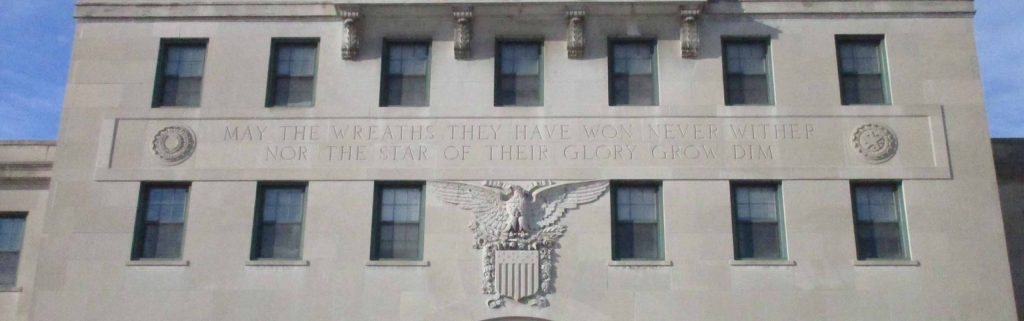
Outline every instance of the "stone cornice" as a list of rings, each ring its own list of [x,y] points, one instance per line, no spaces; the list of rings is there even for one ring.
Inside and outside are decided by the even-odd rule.
[[[564,8],[569,5],[584,6],[590,15],[615,14],[679,14],[674,10],[643,10],[643,6],[651,9],[662,6],[673,7],[684,5],[702,4],[707,1],[651,0],[637,1],[603,0],[575,1],[525,0],[451,0],[440,2],[433,0],[405,0],[391,1],[369,0],[303,1],[259,0],[241,1],[78,1],[75,16],[80,19],[128,19],[149,18],[153,19],[200,18],[262,19],[267,18],[300,18],[304,17],[339,18],[339,7],[354,6],[368,8],[377,7],[418,5],[443,8],[450,15],[450,6],[454,4],[471,4],[485,10],[478,10],[477,15],[488,15],[486,7],[513,6],[556,6]],[[831,15],[840,14],[873,15],[913,14],[922,15],[969,15],[975,12],[973,1],[967,0],[882,0],[836,1],[749,0],[745,1],[711,1],[706,4],[704,15]],[[627,6],[631,10],[616,10]],[[540,9],[537,14],[549,11]]]
[[[17,181],[49,180],[52,170],[56,147],[56,142],[50,141],[0,141],[0,182]]]

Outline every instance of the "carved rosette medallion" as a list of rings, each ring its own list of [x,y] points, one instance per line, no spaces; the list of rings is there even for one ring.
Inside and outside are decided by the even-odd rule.
[[[482,186],[451,182],[430,182],[436,196],[443,201],[474,213],[474,219],[469,226],[475,236],[474,248],[482,250],[482,293],[490,296],[485,303],[492,308],[499,308],[511,302],[541,307],[549,306],[547,295],[554,292],[555,267],[557,260],[558,241],[568,228],[559,222],[568,211],[597,200],[608,190],[608,181],[596,181],[560,184],[543,181],[533,183],[526,187],[495,182],[487,182]]]
[[[852,146],[863,158],[866,162],[874,164],[880,164],[888,161],[894,157],[898,150],[898,141],[894,132],[889,128],[885,126],[877,124],[864,124],[856,129],[852,135]]]
[[[581,59],[584,57],[585,49],[584,19],[585,15],[585,11],[581,10],[569,10],[567,13],[568,23],[567,42],[568,58],[573,59]]]
[[[358,21],[360,17],[360,13],[356,11],[352,11],[340,10],[339,14],[343,20],[342,55],[343,60],[354,60],[358,56],[360,45],[359,30]]]
[[[172,126],[161,129],[155,136],[152,143],[152,147],[155,154],[164,164],[169,166],[179,164],[190,158],[193,154],[196,147],[196,136],[189,127]]]
[[[454,37],[454,48],[455,58],[459,60],[465,60],[471,58],[472,26],[472,13],[471,9],[465,8],[453,10],[453,16],[455,20]]]

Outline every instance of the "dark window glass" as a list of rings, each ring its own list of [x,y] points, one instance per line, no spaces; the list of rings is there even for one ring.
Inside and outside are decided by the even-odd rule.
[[[497,57],[497,69],[495,101],[496,106],[537,106],[542,105],[541,90],[542,81],[541,68],[541,44],[533,42],[503,42],[498,44]]]
[[[656,260],[661,258],[659,185],[630,185],[618,185],[614,187],[614,242],[613,257],[618,260],[623,259]]]
[[[901,208],[902,208],[898,184],[853,184],[853,194],[855,217],[855,228],[858,259],[905,259],[906,257]]]
[[[614,106],[621,105],[632,105],[651,106],[657,104],[655,96],[656,92],[654,43],[650,41],[613,41],[610,46],[610,104]]]
[[[25,222],[25,215],[6,215],[0,216],[0,287],[10,288],[16,286],[18,263],[19,265]]]
[[[378,188],[377,203],[377,210],[375,259],[400,259],[415,260],[420,258],[421,211],[422,185],[385,185]]]
[[[842,102],[845,105],[870,104],[888,104],[888,86],[885,71],[885,58],[881,38],[868,38],[859,37],[855,38],[839,38],[837,42]]]
[[[769,48],[767,40],[726,40],[723,45],[726,76],[726,99],[728,105],[772,105],[771,97]]]
[[[148,185],[143,187],[136,229],[133,259],[181,259],[183,238],[189,187],[185,185]]]
[[[276,41],[274,45],[271,67],[270,89],[268,106],[313,106],[315,91],[315,79],[317,60],[317,43],[313,41],[296,42],[292,41]]]
[[[429,43],[388,43],[386,47],[383,65],[382,106],[428,106],[428,79],[429,53]]]
[[[734,232],[735,255],[737,259],[784,259],[784,254],[782,247],[783,239],[777,191],[777,185],[759,184],[757,185],[734,185],[733,190]]]
[[[305,197],[305,185],[268,185],[259,187],[260,192],[257,210],[255,244],[253,259],[284,259],[295,260],[301,258],[301,247]]]
[[[161,67],[158,73],[156,96],[154,100],[154,107],[169,106],[187,106],[194,107],[200,105],[206,50],[206,41],[191,41],[178,43],[163,43],[161,53]]]

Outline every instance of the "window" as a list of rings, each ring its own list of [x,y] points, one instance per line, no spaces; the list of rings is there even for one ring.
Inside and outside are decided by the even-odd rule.
[[[724,64],[726,85],[726,105],[773,105],[772,97],[769,40],[737,39],[723,40]]]
[[[614,196],[613,201],[613,260],[662,260],[661,237],[661,230],[660,185],[651,183],[621,183],[613,185]]]
[[[290,106],[308,107],[314,105],[315,89],[315,78],[317,63],[318,40],[313,39],[274,39],[272,46],[272,55],[271,59],[267,107]]]
[[[182,248],[185,220],[187,210],[189,186],[185,184],[144,184],[141,190],[140,203],[137,215],[132,259],[180,259],[182,255]]]
[[[377,185],[375,196],[375,209],[372,259],[378,260],[387,259],[416,260],[421,259],[422,205],[422,183],[387,183]]]
[[[154,95],[153,107],[181,106],[196,107],[200,105],[206,50],[206,39],[166,39],[162,41]]]
[[[903,220],[901,190],[899,184],[893,183],[854,183],[852,187],[854,205],[857,254],[859,260],[882,259],[908,259],[904,235],[905,228]]]
[[[303,229],[305,194],[306,188],[305,184],[264,184],[258,187],[258,193],[253,248],[251,256],[252,260],[268,259],[297,260],[301,258],[302,229]]]
[[[428,98],[429,42],[392,42],[386,44],[382,68],[383,72],[382,83],[381,106],[428,106]]]
[[[626,41],[611,41],[609,53],[610,75],[610,105],[614,106],[627,105],[652,106],[657,104],[656,94],[655,63],[655,48],[654,41],[638,40],[630,40]]]
[[[732,197],[733,201],[734,252],[736,259],[785,259],[784,236],[779,203],[778,184],[756,184],[744,183],[733,185]]]
[[[543,104],[542,97],[542,77],[541,42],[519,42],[507,41],[498,43],[496,54],[495,106],[539,106]]]
[[[841,88],[841,97],[843,105],[854,105],[873,104],[878,105],[889,104],[888,80],[886,73],[886,62],[882,37],[858,36],[842,36],[837,38],[837,47]]]
[[[16,286],[18,265],[19,265],[26,215],[22,213],[11,214],[5,213],[0,216],[0,288],[11,288]]]

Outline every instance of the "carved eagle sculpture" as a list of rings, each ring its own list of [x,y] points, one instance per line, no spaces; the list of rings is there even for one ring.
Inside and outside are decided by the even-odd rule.
[[[567,211],[599,199],[608,188],[608,181],[591,181],[557,184],[547,181],[534,183],[525,188],[519,185],[511,185],[487,181],[483,186],[452,182],[432,182],[437,197],[444,201],[474,213],[474,220],[469,226],[476,234],[478,248],[488,243],[505,241],[509,237],[525,240],[530,243],[546,240],[545,234],[556,239],[564,232],[564,227],[556,225],[564,216]]]

